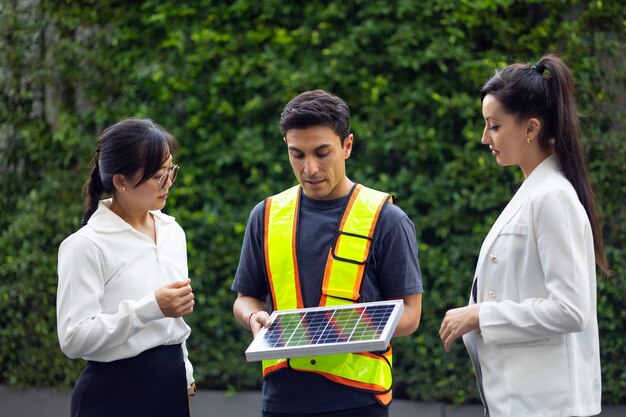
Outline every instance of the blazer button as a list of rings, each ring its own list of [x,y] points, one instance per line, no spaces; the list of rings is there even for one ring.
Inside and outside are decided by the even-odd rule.
[[[489,292],[488,290],[488,296],[491,298],[496,298],[496,293],[494,291],[490,290]]]
[[[496,263],[497,263],[498,259],[497,256],[493,255],[489,255],[491,256],[489,257],[491,262]]]

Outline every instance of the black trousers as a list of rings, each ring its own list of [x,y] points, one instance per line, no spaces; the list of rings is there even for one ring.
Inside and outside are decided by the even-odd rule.
[[[135,357],[106,363],[89,361],[79,377],[72,393],[71,412],[72,417],[190,417],[185,366],[181,345],[168,345],[149,349]]]

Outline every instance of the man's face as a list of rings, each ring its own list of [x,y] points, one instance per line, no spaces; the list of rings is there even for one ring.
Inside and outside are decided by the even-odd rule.
[[[316,200],[330,200],[347,195],[352,184],[345,174],[345,160],[349,158],[351,152],[353,135],[346,136],[342,147],[341,138],[329,127],[323,125],[302,129],[291,129],[286,132],[285,141],[288,147],[289,159],[295,175],[304,190],[305,195]]]

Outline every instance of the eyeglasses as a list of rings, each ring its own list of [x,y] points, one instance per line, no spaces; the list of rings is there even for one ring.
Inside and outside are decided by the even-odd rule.
[[[158,186],[159,191],[163,190],[167,184],[168,180],[170,180],[172,184],[173,184],[177,177],[177,175],[179,170],[179,166],[178,165],[174,165],[169,168],[168,168],[167,172],[160,177],[157,184]]]

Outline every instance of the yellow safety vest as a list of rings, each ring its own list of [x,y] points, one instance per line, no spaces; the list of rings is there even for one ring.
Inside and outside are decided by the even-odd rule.
[[[393,200],[390,195],[357,184],[351,191],[334,241],[329,249],[323,280],[320,306],[339,305],[358,302],[360,296],[360,290],[370,252],[378,217],[385,204]],[[265,262],[274,310],[304,308],[300,284],[296,249],[300,196],[299,185],[267,199],[264,216],[264,246]],[[275,371],[287,367],[300,371],[317,373],[337,383],[374,393],[379,402],[387,406],[391,400],[392,366],[391,344],[384,353],[372,353],[368,352],[322,355],[313,357],[289,358],[262,361],[264,377]]]

